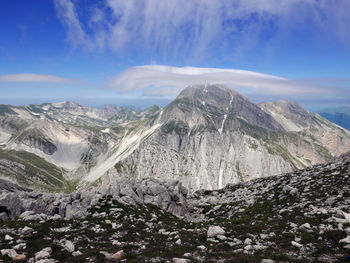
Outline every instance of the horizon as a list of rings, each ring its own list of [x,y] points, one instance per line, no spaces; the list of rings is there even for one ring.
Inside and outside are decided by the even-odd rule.
[[[0,105],[8,105],[12,106],[23,107],[31,105],[56,104],[56,103],[71,102],[76,103],[81,106],[86,106],[91,108],[100,109],[104,108],[108,105],[136,110],[137,111],[146,109],[153,106],[158,106],[164,108],[168,106],[173,100],[167,99],[162,99],[154,100],[156,99],[148,100],[136,100],[135,98],[123,99],[123,102],[108,101],[111,100],[107,98],[101,100],[97,103],[95,99],[91,98],[66,98],[62,99],[58,98],[51,98],[49,99],[37,99],[27,103],[11,103],[11,101],[8,103],[0,103]],[[328,107],[314,109],[310,108],[304,108],[312,112],[323,112],[338,110],[350,110],[350,106],[340,106],[336,107],[326,108]],[[257,102],[250,100],[254,103],[258,105],[258,104],[268,102],[275,102],[282,101],[285,99],[280,99],[272,101],[265,101]],[[285,100],[293,103],[297,101],[290,100]],[[17,102],[22,99],[16,99]],[[214,83],[210,85],[215,85]],[[249,100],[251,98],[247,97]],[[135,105],[135,100],[137,102]],[[26,99],[23,100],[27,101]]]
[[[0,3],[0,18],[2,22],[0,49],[0,87],[2,91],[1,104],[23,105],[27,104],[71,100],[82,104],[96,107],[108,104],[143,107],[154,104],[165,106],[187,85],[203,83],[218,83],[227,85],[255,102],[284,100],[295,101],[308,110],[316,111],[322,109],[350,105],[350,39],[347,28],[350,23],[350,3],[345,0],[330,4],[326,1],[298,0],[260,2],[252,1],[172,1],[166,2],[146,0],[139,6],[133,1],[124,2],[110,0],[84,3],[80,0],[40,0],[33,2],[20,0]]]

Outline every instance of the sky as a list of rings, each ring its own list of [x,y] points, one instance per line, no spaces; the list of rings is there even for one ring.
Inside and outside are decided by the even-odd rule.
[[[348,28],[350,24],[350,0],[166,0],[34,0],[0,0],[0,103],[22,104],[73,100],[86,105],[97,106],[107,104],[147,106],[154,103],[164,105],[176,97],[179,92],[188,85],[204,83],[218,83],[228,85],[256,102],[284,99],[295,101],[310,110],[339,106],[350,106],[350,36]]]

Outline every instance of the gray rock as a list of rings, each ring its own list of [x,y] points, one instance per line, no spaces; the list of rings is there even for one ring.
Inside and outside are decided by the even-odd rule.
[[[246,238],[244,242],[244,245],[251,245],[252,244],[252,240],[250,238]]]
[[[227,237],[223,235],[217,235],[216,238],[223,241],[227,239]]]
[[[68,240],[65,240],[64,243],[63,247],[69,252],[71,253],[75,251],[75,247],[72,241]]]
[[[84,254],[80,251],[74,251],[72,254],[72,256],[77,257],[82,255]]]
[[[206,251],[208,249],[203,245],[199,245],[201,246],[197,246],[198,249],[202,251]]]
[[[38,261],[35,261],[35,263],[56,263],[59,261],[52,259],[42,259]]]
[[[6,234],[5,236],[5,240],[9,241],[13,240],[13,237],[9,236],[11,235]]]
[[[300,229],[306,230],[310,230],[311,229],[311,225],[308,223],[304,223],[304,224],[300,226]]]
[[[17,256],[17,252],[13,249],[1,249],[1,253],[3,256],[6,255],[11,258],[15,258]]]
[[[40,251],[36,253],[35,254],[35,260],[39,260],[49,258],[52,252],[52,251],[51,247],[47,247],[45,248]]]
[[[31,234],[34,230],[33,228],[26,226],[21,230],[21,234],[23,235],[27,235]]]
[[[219,235],[224,235],[226,232],[219,226],[209,226],[207,233],[208,238],[217,237]]]
[[[350,244],[350,235],[345,238],[340,240],[339,242],[341,243]]]
[[[0,214],[0,221],[6,221],[10,219],[9,215],[5,212],[1,213]]]
[[[292,246],[299,248],[303,247],[303,245],[297,242],[293,241],[291,242]]]
[[[192,262],[188,259],[182,258],[173,258],[173,263],[189,263]]]

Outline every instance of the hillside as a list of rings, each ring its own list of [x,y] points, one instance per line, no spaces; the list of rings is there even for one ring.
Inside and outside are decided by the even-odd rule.
[[[1,223],[0,228],[1,260],[11,263],[16,256],[24,261],[35,257],[37,261],[43,259],[53,262],[149,262],[257,262],[298,262],[302,263],[321,262],[346,262],[350,246],[350,212],[349,208],[350,174],[350,154],[346,154],[327,163],[284,175],[258,179],[235,185],[228,185],[223,189],[215,191],[200,190],[190,196],[178,182],[160,182],[153,179],[131,182],[124,179],[111,181],[106,187],[64,195],[41,194],[37,192],[25,192],[19,187],[7,184],[0,181],[0,206],[11,211],[10,215],[20,217]],[[175,206],[183,207],[172,211],[182,212],[182,216],[177,217],[165,210]],[[6,212],[0,214],[0,218],[6,219]],[[35,204],[31,209],[29,203]]]

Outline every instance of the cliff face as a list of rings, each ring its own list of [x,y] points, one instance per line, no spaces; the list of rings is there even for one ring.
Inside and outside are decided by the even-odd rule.
[[[350,145],[350,137],[349,132],[327,121],[318,115],[308,112],[295,103],[284,102],[256,105],[243,96],[229,88],[219,85],[189,86],[169,105],[163,111],[159,119],[161,126],[152,136],[140,144],[134,152],[116,165],[117,172],[138,178],[151,176],[163,180],[172,179],[179,180],[191,191],[202,189],[219,189],[230,183],[236,183],[262,177],[288,172],[314,164],[324,162],[332,156],[346,152]]]

